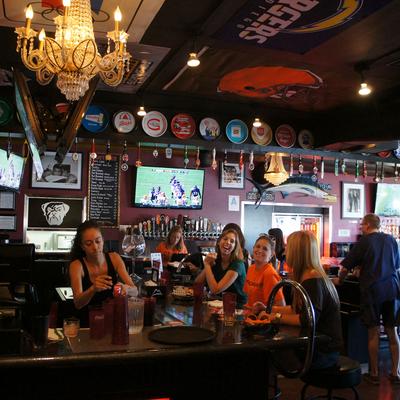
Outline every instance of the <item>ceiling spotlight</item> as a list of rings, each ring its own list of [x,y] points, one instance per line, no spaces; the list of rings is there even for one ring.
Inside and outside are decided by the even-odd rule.
[[[372,90],[371,89],[366,82],[362,82],[360,86],[360,88],[358,92],[360,96],[366,96],[370,94]]]
[[[197,54],[198,53],[193,52],[189,53],[189,58],[187,62],[187,65],[190,67],[198,67],[200,65],[200,61],[197,56]]]
[[[137,115],[142,117],[146,115],[147,114],[145,109],[144,106],[140,106],[138,112],[137,110]]]
[[[253,127],[257,127],[255,128],[261,127],[262,124],[259,118],[255,118],[253,122]]]

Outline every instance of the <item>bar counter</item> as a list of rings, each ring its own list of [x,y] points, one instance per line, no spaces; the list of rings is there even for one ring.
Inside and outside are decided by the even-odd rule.
[[[292,349],[300,347],[306,343],[307,338],[298,336],[299,330],[295,328],[281,327],[278,333],[254,334],[246,332],[241,321],[236,321],[234,325],[227,327],[215,315],[210,318],[204,316],[204,309],[208,310],[204,304],[200,325],[212,329],[215,333],[214,339],[206,343],[187,345],[169,345],[153,342],[148,337],[148,333],[159,326],[145,327],[141,334],[131,335],[129,345],[112,345],[110,335],[98,340],[91,340],[87,329],[81,329],[77,338],[72,338],[49,344],[43,352],[13,356],[0,356],[0,376],[2,383],[2,392],[11,398],[51,398],[64,399],[72,397],[121,398],[141,399],[158,396],[174,398],[197,398],[205,396],[227,398],[238,398],[239,393],[245,393],[253,399],[267,399],[270,369],[269,351],[280,349]],[[173,304],[158,309],[157,318],[165,325],[181,322],[186,325],[192,325],[193,306]]]

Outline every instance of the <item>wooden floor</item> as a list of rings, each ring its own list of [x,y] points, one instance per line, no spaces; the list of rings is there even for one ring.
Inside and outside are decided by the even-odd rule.
[[[363,381],[361,383],[357,388],[361,400],[400,400],[400,385],[392,385],[387,378],[387,376],[390,371],[390,355],[387,343],[385,340],[381,340],[380,365],[380,374],[381,382],[379,386],[375,386]],[[300,400],[300,393],[304,383],[300,380],[296,379],[278,378],[278,384],[282,392],[280,399],[283,400]],[[345,398],[351,400],[354,398],[353,394],[351,390],[339,390],[334,392],[337,395]],[[310,388],[306,390],[308,395],[320,394],[325,393],[318,388]],[[362,364],[362,371],[363,373],[368,371],[368,364]]]

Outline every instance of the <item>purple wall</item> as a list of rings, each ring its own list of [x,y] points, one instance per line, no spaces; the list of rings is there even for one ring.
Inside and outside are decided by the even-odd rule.
[[[121,172],[120,199],[120,224],[124,225],[135,223],[140,220],[153,216],[158,213],[163,212],[172,217],[182,214],[186,214],[194,218],[201,216],[207,217],[214,221],[224,224],[231,222],[240,223],[240,212],[228,212],[228,195],[239,195],[241,201],[246,200],[246,192],[252,191],[252,184],[247,181],[243,190],[231,189],[219,189],[218,184],[219,175],[218,170],[214,171],[208,166],[205,176],[205,188],[203,209],[191,211],[183,210],[167,210],[141,209],[132,207],[134,169],[130,168],[127,172]],[[30,188],[31,166],[30,160],[25,170],[24,178],[20,193],[17,196],[17,231],[10,234],[11,239],[22,239],[24,195],[37,196],[82,197],[87,195],[88,173],[88,154],[84,153],[83,180],[83,191],[34,189]],[[341,219],[341,208],[340,204],[341,192],[341,181],[354,182],[353,176],[342,176],[336,177],[331,173],[325,173],[324,182],[332,185],[332,193],[337,195],[338,201],[333,206],[333,232],[332,240],[340,242],[355,241],[358,233],[358,220]],[[142,150],[142,157],[143,165],[155,165],[183,167],[183,154],[174,150],[174,156],[172,160],[165,159],[164,151],[160,149],[158,159],[153,158],[151,149],[146,151]],[[323,200],[312,197],[302,197],[295,194],[290,195],[284,200],[279,193],[275,195],[276,202],[283,203],[312,204],[327,204]],[[374,185],[370,176],[365,180],[366,206],[366,212],[373,212]],[[117,239],[121,237],[121,233],[116,229],[105,229],[105,235],[107,239]],[[134,165],[137,154],[135,148],[128,153],[130,158],[129,165]],[[350,237],[338,237],[338,229],[350,229]],[[190,160],[189,167],[194,168],[194,151],[189,154]],[[238,155],[236,154],[228,158],[232,163]],[[248,163],[246,163],[246,174],[248,174]],[[365,182],[361,177],[358,182]],[[12,214],[12,212],[4,212],[4,214]],[[102,148],[97,151],[102,152]]]

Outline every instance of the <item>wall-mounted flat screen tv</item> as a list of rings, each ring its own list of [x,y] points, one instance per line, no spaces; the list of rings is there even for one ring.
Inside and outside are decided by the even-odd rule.
[[[204,185],[204,170],[187,169],[166,167],[159,167],[141,166],[136,169],[136,178],[134,196],[134,207],[159,208],[200,209],[202,209]]]
[[[13,153],[7,158],[7,152],[1,149],[0,150],[0,187],[4,189],[9,189],[15,191],[19,191],[21,183],[23,178],[24,164],[25,160],[24,158]]]
[[[31,153],[34,165],[38,179],[40,179],[43,172],[43,168],[41,163],[40,158],[46,148],[46,138],[42,132],[34,103],[27,84],[25,76],[19,71],[17,69],[13,69],[16,106],[21,123],[24,129]]]
[[[400,217],[400,184],[378,183],[377,185],[377,189],[375,205],[375,214],[380,216],[393,217]]]

